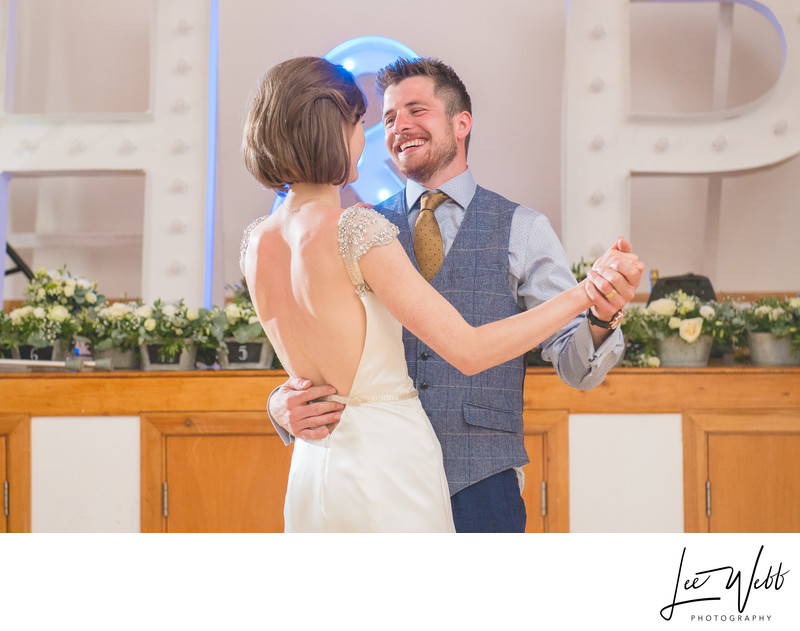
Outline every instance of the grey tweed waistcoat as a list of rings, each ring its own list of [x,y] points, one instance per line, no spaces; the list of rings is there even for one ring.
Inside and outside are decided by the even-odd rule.
[[[501,471],[526,464],[528,460],[523,443],[522,403],[525,368],[524,355],[471,377],[466,376],[443,360],[426,345],[404,329],[403,334],[409,373],[419,392],[422,403],[442,446],[446,474],[452,494]],[[495,193],[478,187],[450,250],[431,284],[457,309],[469,324],[477,326],[513,315],[520,312],[509,285],[508,249],[512,218],[517,205]],[[414,264],[413,239],[405,209],[405,199],[403,191],[375,208],[400,228],[399,239]]]

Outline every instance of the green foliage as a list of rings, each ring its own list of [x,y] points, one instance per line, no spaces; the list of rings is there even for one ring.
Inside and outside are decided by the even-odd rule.
[[[76,336],[85,341],[93,352],[116,348],[126,351],[138,349],[139,345],[140,330],[144,320],[141,310],[143,306],[141,300],[133,302],[118,301],[112,304],[104,304],[98,307],[92,307],[83,311],[79,317],[79,330]]]
[[[160,358],[166,361],[178,356],[188,344],[197,343],[202,345],[207,342],[208,331],[205,326],[200,310],[188,308],[182,299],[174,302],[166,302],[156,299],[151,307],[146,305],[138,309],[143,319],[139,331],[139,343],[160,345]]]
[[[800,349],[800,297],[785,298],[765,297],[750,305],[743,313],[744,326],[747,331],[772,333],[779,338],[790,338],[794,350]]]

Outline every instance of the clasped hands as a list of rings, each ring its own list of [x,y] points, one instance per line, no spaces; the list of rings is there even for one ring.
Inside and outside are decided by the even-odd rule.
[[[587,294],[594,304],[591,308],[597,318],[604,321],[610,321],[619,310],[623,309],[626,304],[632,300],[641,281],[644,268],[644,264],[632,250],[632,246],[626,239],[621,237],[608,251],[596,260],[588,274],[584,286]]]

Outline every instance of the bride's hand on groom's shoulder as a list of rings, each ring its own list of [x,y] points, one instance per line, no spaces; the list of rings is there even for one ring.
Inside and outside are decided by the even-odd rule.
[[[322,397],[336,394],[336,389],[329,385],[313,386],[309,380],[297,377],[291,377],[274,392],[269,401],[269,413],[278,424],[295,437],[307,440],[316,440],[326,437],[339,421],[344,405],[333,401],[316,401]]]

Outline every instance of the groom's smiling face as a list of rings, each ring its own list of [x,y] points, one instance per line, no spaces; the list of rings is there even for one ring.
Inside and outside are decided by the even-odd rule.
[[[393,160],[403,174],[424,185],[435,180],[445,181],[464,170],[466,162],[464,155],[463,167],[459,166],[459,146],[456,117],[448,118],[445,103],[435,95],[433,78],[416,75],[388,87],[384,93],[383,116],[386,146]]]

